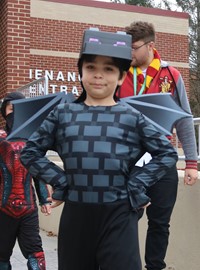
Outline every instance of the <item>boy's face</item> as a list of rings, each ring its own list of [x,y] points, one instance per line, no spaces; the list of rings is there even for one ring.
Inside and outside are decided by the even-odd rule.
[[[126,75],[126,72],[124,72],[123,78],[119,79],[120,75],[119,69],[115,66],[111,57],[101,56],[96,56],[93,61],[89,62],[83,62],[82,71],[82,82],[85,89],[87,93],[87,97],[85,101],[87,105],[112,105],[115,103],[113,97],[115,90],[118,85],[121,85]]]

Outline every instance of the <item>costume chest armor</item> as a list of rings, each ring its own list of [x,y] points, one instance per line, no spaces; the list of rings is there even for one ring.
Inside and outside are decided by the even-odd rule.
[[[34,207],[33,196],[33,192],[31,183],[31,179],[30,175],[26,169],[24,168],[19,159],[21,151],[25,144],[25,142],[15,141],[16,142],[6,141],[0,134],[0,210],[11,216],[15,217],[20,217],[28,213],[33,211]]]

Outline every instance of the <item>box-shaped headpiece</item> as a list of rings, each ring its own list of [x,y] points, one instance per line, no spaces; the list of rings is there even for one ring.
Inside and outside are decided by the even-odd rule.
[[[99,29],[97,28],[93,28],[89,29],[84,31],[84,32],[81,50],[80,53],[80,59],[83,54],[99,55],[120,58],[126,60],[132,60],[132,54],[131,56],[132,46],[132,37],[124,32],[119,32],[115,33],[99,31]]]

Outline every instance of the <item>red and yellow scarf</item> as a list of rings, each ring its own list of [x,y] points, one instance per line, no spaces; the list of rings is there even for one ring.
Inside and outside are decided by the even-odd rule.
[[[147,92],[147,91],[150,86],[152,80],[155,76],[159,70],[161,65],[160,61],[160,57],[156,49],[154,49],[154,58],[148,67],[146,73],[146,86],[144,92],[144,93]],[[144,78],[142,70],[138,67],[136,68],[137,74],[137,94],[138,94],[144,82]],[[129,71],[132,75],[133,77],[134,69],[133,67],[132,67],[130,67]],[[134,88],[134,83],[133,86]]]

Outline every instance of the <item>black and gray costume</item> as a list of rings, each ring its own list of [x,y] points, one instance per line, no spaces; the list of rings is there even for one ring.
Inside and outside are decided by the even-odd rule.
[[[98,269],[99,265],[103,269],[120,269],[132,270],[130,262],[120,262],[120,255],[124,248],[124,242],[119,249],[109,250],[110,241],[120,236],[119,225],[115,231],[101,224],[97,220],[109,220],[104,224],[112,224],[117,223],[125,208],[128,214],[121,222],[130,222],[130,230],[137,232],[137,210],[150,201],[145,192],[147,187],[152,185],[160,179],[177,162],[177,154],[166,137],[162,135],[150,124],[144,119],[143,115],[120,104],[112,106],[88,106],[82,103],[60,104],[49,115],[38,130],[30,138],[21,154],[21,161],[33,176],[38,177],[54,187],[53,199],[66,201],[61,219],[59,241],[59,270],[69,269]],[[56,150],[63,162],[64,171],[44,157],[48,149]],[[140,171],[136,171],[134,165],[145,152],[151,153],[153,159]],[[91,259],[89,263],[86,259],[81,262],[71,258],[68,251],[64,254],[63,250],[68,250],[77,249],[77,254],[82,253]],[[90,254],[90,250],[84,251],[88,243],[79,240],[87,234],[85,241],[89,237],[93,239],[98,238],[94,245],[95,254]],[[108,262],[111,268],[105,268],[101,263],[101,259],[105,254],[105,249],[108,249]],[[137,235],[127,235],[127,239],[133,237],[130,248],[134,248],[133,245],[137,246],[138,242]],[[133,258],[137,261],[134,270],[141,270],[139,254],[137,258]],[[78,249],[73,240],[81,242],[82,250]],[[87,232],[86,228],[90,228],[92,223],[97,230]],[[66,222],[69,218],[74,220],[74,227]],[[82,231],[76,231],[76,225],[80,222]],[[133,256],[133,252],[126,246],[126,252]],[[94,255],[96,261],[90,266]],[[84,209],[75,210],[78,205]],[[84,266],[85,260],[88,264]],[[115,211],[110,211],[114,207]]]

